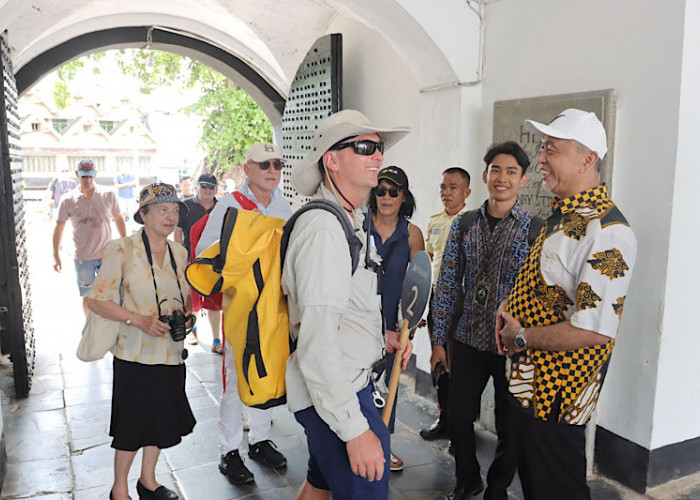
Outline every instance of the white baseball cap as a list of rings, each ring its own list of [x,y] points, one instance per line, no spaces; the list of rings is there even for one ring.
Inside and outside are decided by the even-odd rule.
[[[258,163],[274,159],[284,160],[277,146],[271,143],[263,142],[265,143],[256,143],[251,145],[246,155],[245,162],[251,160]]]
[[[597,152],[599,159],[603,159],[607,152],[607,141],[605,129],[600,121],[594,113],[571,108],[564,111],[560,114],[548,125],[530,120],[525,120],[524,125],[527,130],[538,135],[546,135],[552,137],[561,139],[574,140],[585,146],[591,150]]]
[[[411,131],[409,127],[379,127],[371,123],[367,117],[357,110],[347,109],[331,115],[324,119],[317,128],[311,147],[311,151],[292,169],[291,180],[292,184],[300,194],[307,196],[313,195],[323,180],[322,176],[317,166],[319,159],[334,145],[343,139],[371,133],[376,133],[384,144],[385,150],[397,143]]]

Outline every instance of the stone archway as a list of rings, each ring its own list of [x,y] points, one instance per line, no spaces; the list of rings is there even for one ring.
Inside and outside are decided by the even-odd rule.
[[[418,212],[418,222],[427,218],[434,197],[430,191],[433,174],[430,169],[457,162],[470,142],[461,140],[463,99],[457,67],[464,56],[463,47],[445,47],[443,15],[453,15],[446,7],[426,9],[401,0],[287,0],[237,3],[234,9],[229,0],[128,0],[118,3],[100,1],[89,4],[40,0],[28,6],[21,0],[8,0],[0,6],[0,31],[6,30],[14,71],[20,80],[21,91],[28,89],[45,73],[75,58],[93,51],[124,47],[145,47],[147,30],[153,26],[156,35],[150,46],[198,59],[234,80],[256,100],[279,132],[281,104],[286,98],[293,78],[305,54],[317,39],[328,33],[342,33],[344,38],[345,72],[354,77],[346,82],[343,91],[345,106],[364,110],[373,119],[386,123],[412,126],[415,132],[411,139],[392,151],[394,163],[404,165],[416,181],[417,195],[425,200],[423,212]],[[472,102],[481,94],[479,89],[467,92]]]
[[[187,35],[164,29],[146,26],[115,28],[83,34],[60,44],[33,58],[15,73],[18,93],[21,95],[44,76],[61,65],[82,55],[116,48],[141,47],[147,35],[151,41],[148,46],[155,50],[163,50],[187,56],[205,63],[216,69],[236,83],[253,97],[273,123],[279,123],[285,100],[273,86],[241,59],[205,41]]]

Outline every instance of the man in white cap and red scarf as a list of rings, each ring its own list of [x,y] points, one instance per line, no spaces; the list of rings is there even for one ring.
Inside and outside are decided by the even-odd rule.
[[[254,143],[248,150],[243,168],[247,178],[239,191],[225,194],[212,210],[196,248],[196,254],[202,253],[205,249],[218,240],[227,210],[231,207],[238,209],[255,210],[265,215],[287,220],[292,214],[291,207],[278,186],[285,163],[278,147],[271,143]],[[243,424],[241,420],[242,405],[236,389],[237,377],[234,367],[233,350],[229,344],[224,347],[224,362],[223,369],[225,384],[220,400],[219,433],[219,446],[221,453],[219,469],[235,486],[254,482],[254,475],[245,465],[239,451],[243,437]],[[278,469],[285,467],[287,463],[286,459],[269,438],[272,420],[272,409],[249,408],[248,457],[269,468]]]
[[[348,242],[343,228],[334,215],[324,210],[311,210],[299,216],[291,233],[282,272],[282,287],[288,299],[291,335],[297,346],[288,361],[286,377],[288,406],[305,429],[310,457],[306,478],[297,498],[311,499],[343,498],[348,499],[386,499],[388,495],[390,436],[373,401],[374,383],[384,348],[392,352],[401,347],[396,334],[384,337],[375,266],[365,264],[367,250],[373,262],[378,262],[376,251],[367,249],[360,206],[377,183],[377,174],[383,162],[383,152],[408,134],[409,129],[402,127],[386,128],[373,125],[361,112],[345,109],[326,118],[317,129],[310,153],[292,169],[292,184],[303,195],[332,201],[344,209],[363,244],[357,268],[353,275]],[[404,369],[411,352],[410,344],[403,353]]]

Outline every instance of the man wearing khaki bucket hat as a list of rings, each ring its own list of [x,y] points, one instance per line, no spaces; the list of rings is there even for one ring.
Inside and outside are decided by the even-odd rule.
[[[404,127],[387,128],[374,125],[360,111],[344,110],[326,118],[318,127],[308,155],[292,168],[291,182],[301,194],[335,202],[345,210],[363,244],[357,268],[353,275],[350,253],[345,233],[335,216],[325,210],[310,210],[299,216],[290,235],[282,275],[282,287],[288,299],[291,335],[296,342],[296,348],[288,360],[286,377],[288,406],[305,429],[310,457],[306,479],[297,498],[306,499],[342,498],[363,499],[384,499],[388,497],[389,433],[374,403],[374,379],[379,381],[382,369],[377,362],[383,358],[383,348],[391,352],[401,347],[397,335],[384,336],[375,268],[376,252],[373,248],[368,258],[360,206],[377,182],[377,174],[382,165],[384,152],[408,134],[409,129]],[[404,368],[412,350],[408,345],[403,356]]]

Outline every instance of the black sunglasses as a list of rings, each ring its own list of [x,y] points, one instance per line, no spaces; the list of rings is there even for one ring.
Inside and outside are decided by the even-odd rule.
[[[218,185],[206,182],[202,182],[198,183],[198,185],[200,188],[201,189],[206,189],[213,190],[218,188]]]
[[[346,142],[338,144],[332,147],[331,150],[338,150],[353,146],[355,154],[365,156],[370,156],[374,154],[377,149],[383,154],[384,148],[384,142],[377,142],[369,140],[360,140],[358,141]]]
[[[383,186],[378,186],[380,187],[377,187],[375,192],[377,197],[384,197],[387,193],[387,191],[392,198],[396,198],[398,197],[400,192],[399,188],[395,187],[390,188],[388,189]]]
[[[271,165],[278,171],[282,170],[285,165],[284,161],[278,160],[266,160],[268,161],[258,162],[259,165],[262,170],[267,170],[269,169]]]

